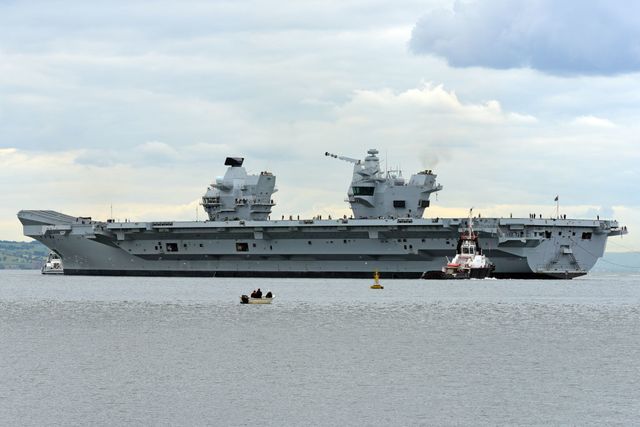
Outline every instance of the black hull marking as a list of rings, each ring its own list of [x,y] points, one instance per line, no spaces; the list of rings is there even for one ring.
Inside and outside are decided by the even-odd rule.
[[[140,270],[117,270],[73,269],[64,268],[64,275],[110,276],[146,276],[169,277],[254,277],[277,278],[372,278],[374,274],[370,271],[297,271],[195,271],[161,270],[156,271]],[[493,272],[492,277],[503,279],[569,279],[586,274],[582,273],[570,274],[566,276],[558,277],[540,273],[499,273]],[[387,279],[420,279],[423,273],[419,272],[380,272],[380,277]]]

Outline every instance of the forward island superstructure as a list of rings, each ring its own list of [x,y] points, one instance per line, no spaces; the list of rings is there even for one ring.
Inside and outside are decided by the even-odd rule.
[[[97,221],[87,217],[75,217],[48,210],[24,210],[17,213],[26,235],[43,243],[64,260],[64,274],[272,277],[370,277],[376,269],[383,278],[419,278],[426,271],[439,269],[448,255],[455,251],[459,236],[468,226],[468,218],[422,218],[430,203],[430,195],[442,189],[431,170],[422,171],[405,180],[400,172],[381,171],[377,150],[370,149],[364,161],[325,153],[329,157],[341,159],[353,164],[353,174],[347,197],[354,216],[334,219],[270,219],[277,176],[267,171],[249,175],[243,166],[244,158],[230,157],[224,162],[228,168],[225,175],[209,186],[201,203],[209,218],[205,221],[167,221],[137,222]],[[472,225],[484,252],[495,265],[494,277],[511,278],[571,278],[586,274],[603,254],[608,237],[627,233],[615,220],[543,218],[475,218]]]

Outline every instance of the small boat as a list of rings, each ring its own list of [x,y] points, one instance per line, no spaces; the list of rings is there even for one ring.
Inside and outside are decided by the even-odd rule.
[[[58,254],[54,252],[50,252],[44,264],[41,269],[41,274],[63,274],[64,272],[61,258]]]
[[[456,255],[450,262],[447,257],[447,264],[442,267],[441,271],[428,271],[423,274],[422,279],[482,279],[490,277],[496,266],[483,254],[478,241],[478,235],[473,231],[472,224],[472,210],[470,210],[467,230],[461,234],[458,242]]]
[[[379,274],[377,270],[376,270],[374,274],[374,284],[373,284],[369,287],[372,289],[384,289],[384,288],[379,282]]]
[[[271,304],[272,300],[275,298],[270,291],[269,293],[268,291],[267,296],[263,297],[259,296],[260,297],[255,297],[246,295],[242,295],[240,298],[241,304]]]

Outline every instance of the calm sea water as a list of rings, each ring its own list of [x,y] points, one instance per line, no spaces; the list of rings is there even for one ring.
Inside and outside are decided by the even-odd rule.
[[[329,425],[636,424],[640,423],[640,275],[594,275],[571,281],[529,281],[507,280],[455,281],[384,280],[385,290],[369,290],[370,280],[112,278],[43,276],[34,271],[0,271],[0,423],[4,425]],[[239,295],[258,287],[274,290],[276,298],[271,306],[240,306]]]

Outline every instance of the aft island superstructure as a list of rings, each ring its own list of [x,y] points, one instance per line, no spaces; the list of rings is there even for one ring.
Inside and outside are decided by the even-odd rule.
[[[329,157],[338,158],[353,164],[353,174],[347,197],[354,216],[334,219],[270,219],[277,176],[267,171],[249,175],[243,166],[244,158],[230,157],[226,159],[227,172],[207,189],[201,203],[209,218],[205,221],[104,222],[85,217],[73,217],[53,211],[25,210],[18,213],[26,235],[42,242],[64,260],[64,274],[273,277],[371,277],[373,270],[388,278],[419,278],[426,271],[439,269],[446,257],[455,252],[459,236],[468,226],[468,218],[422,218],[430,203],[430,195],[442,189],[433,172],[426,170],[413,175],[406,181],[401,174],[381,170],[377,150],[370,149],[364,161],[325,153]],[[517,278],[570,278],[586,274],[603,254],[608,237],[627,233],[615,220],[541,218],[475,218],[473,226],[484,252],[495,265],[494,276]]]

